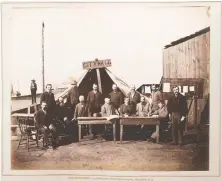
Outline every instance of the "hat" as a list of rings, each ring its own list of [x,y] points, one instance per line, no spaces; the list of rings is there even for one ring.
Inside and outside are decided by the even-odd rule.
[[[30,80],[33,81],[35,81],[35,79]]]
[[[70,84],[73,85],[77,84],[77,80],[76,82],[75,80]]]

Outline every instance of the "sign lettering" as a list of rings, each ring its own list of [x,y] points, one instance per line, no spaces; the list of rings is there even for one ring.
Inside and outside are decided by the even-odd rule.
[[[111,64],[111,59],[106,59],[104,60],[97,60],[93,61],[83,62],[83,69],[93,69],[100,68],[109,67],[113,66]]]

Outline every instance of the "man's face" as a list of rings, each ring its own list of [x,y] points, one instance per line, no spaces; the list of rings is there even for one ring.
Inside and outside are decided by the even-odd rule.
[[[47,104],[43,102],[41,105],[42,109],[45,110],[47,109]]]
[[[63,103],[64,102],[63,98],[60,97],[59,99],[59,103]]]
[[[112,88],[115,92],[117,90],[117,86],[115,85],[113,85]]]
[[[179,93],[179,88],[177,87],[176,86],[173,90],[174,94],[177,96]]]
[[[141,102],[144,103],[145,102],[145,98],[143,97],[141,97]]]
[[[129,102],[129,98],[126,98],[124,101],[125,104],[128,104]]]
[[[160,109],[163,108],[163,103],[159,102],[161,103],[158,103],[158,106]]]
[[[52,87],[53,86],[49,85],[46,87],[46,91],[50,93],[52,92]]]
[[[110,104],[110,99],[105,99],[105,102],[108,104]]]
[[[93,85],[93,90],[97,91],[98,90],[98,86],[97,85]]]
[[[151,89],[152,87],[152,91],[156,91],[156,86],[154,85],[152,85]]]
[[[84,97],[82,96],[80,96],[79,99],[80,102],[84,102]]]

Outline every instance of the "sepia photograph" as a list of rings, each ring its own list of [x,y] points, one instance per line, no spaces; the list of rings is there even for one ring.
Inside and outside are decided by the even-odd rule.
[[[7,75],[8,96],[4,96],[3,101],[9,98],[10,105],[6,109],[10,110],[8,124],[3,133],[7,129],[9,143],[4,139],[3,143],[9,145],[8,153],[10,161],[9,167],[12,171],[65,170],[112,171],[210,171],[210,132],[211,121],[216,122],[218,130],[214,136],[219,136],[220,121],[212,120],[210,116],[210,103],[212,92],[211,82],[213,75],[212,67],[218,68],[220,64],[212,63],[211,57],[212,49],[211,31],[216,29],[212,20],[212,10],[211,5],[180,5],[174,6],[170,4],[160,5],[148,3],[76,3],[28,3],[2,4],[3,30],[7,31],[7,45],[3,44],[7,50],[3,57],[3,74],[7,63]],[[220,110],[220,98],[214,105]],[[216,13],[221,13],[220,8]]]

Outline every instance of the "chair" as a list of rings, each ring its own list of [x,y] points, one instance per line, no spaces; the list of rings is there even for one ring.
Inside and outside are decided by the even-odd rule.
[[[20,138],[19,143],[17,149],[19,149],[19,147],[22,143],[22,141],[26,141],[26,146],[28,149],[29,152],[30,141],[35,141],[37,145],[38,148],[38,142],[37,131],[35,127],[36,126],[31,126],[26,123],[29,121],[29,118],[21,118],[17,117],[17,120],[20,131]]]

